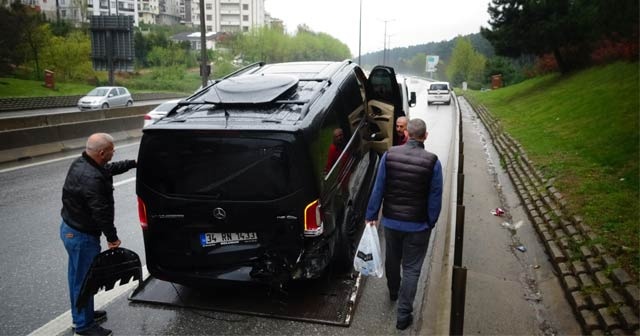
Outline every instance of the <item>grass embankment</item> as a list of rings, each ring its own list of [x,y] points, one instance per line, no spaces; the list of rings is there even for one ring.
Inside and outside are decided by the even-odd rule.
[[[170,69],[157,69],[154,71],[141,71],[134,75],[118,76],[115,77],[115,85],[127,87],[131,93],[136,93],[163,92],[180,93],[186,95],[192,94],[201,85],[201,80],[199,76],[198,69],[190,69],[186,70],[169,68]],[[100,73],[100,85],[94,85],[76,83],[56,82],[54,90],[46,88],[43,81],[26,80],[11,78],[0,78],[0,97],[31,97],[54,96],[84,95],[97,86],[108,86],[108,82],[106,74]]]
[[[494,117],[500,121],[506,131],[521,143],[531,159],[540,169],[546,178],[555,178],[554,184],[568,200],[570,213],[582,216],[584,221],[599,233],[600,242],[615,253],[620,263],[637,277],[640,270],[639,237],[640,232],[639,161],[639,65],[635,63],[619,63],[591,69],[566,76],[552,75],[536,78],[509,87],[487,92],[469,92],[475,99],[486,106]]]
[[[55,90],[44,87],[44,81],[38,81],[9,78],[0,78],[0,97],[32,97],[55,96],[78,95],[82,95],[88,93],[94,86],[84,84],[72,83],[55,83]]]

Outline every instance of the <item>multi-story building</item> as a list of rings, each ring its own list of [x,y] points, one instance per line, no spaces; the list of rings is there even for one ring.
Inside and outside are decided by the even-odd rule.
[[[138,9],[136,5],[138,0],[87,0],[87,13],[85,17],[87,18],[93,15],[125,15],[134,17],[134,25],[138,26],[139,22]],[[72,0],[75,1],[84,1],[82,0]]]
[[[135,27],[141,22],[149,24],[160,24],[171,25],[180,23],[195,26],[200,26],[200,11],[199,0],[58,0],[58,6],[56,10],[56,0],[22,0],[22,3],[36,7],[44,13],[49,19],[54,19],[59,15],[61,19],[76,22],[88,22],[91,15],[126,15],[133,16]],[[271,22],[269,14],[265,12],[264,0],[204,0],[205,27],[207,32],[245,32],[254,27],[262,26]],[[18,0],[8,0],[9,3]]]
[[[264,7],[264,0],[204,0],[205,25],[208,32],[232,32],[247,31],[251,28],[265,25],[266,14]],[[185,0],[185,23],[196,25],[200,25],[200,15],[199,0]],[[186,10],[188,1],[191,8],[191,11]],[[190,16],[186,15],[190,12]]]

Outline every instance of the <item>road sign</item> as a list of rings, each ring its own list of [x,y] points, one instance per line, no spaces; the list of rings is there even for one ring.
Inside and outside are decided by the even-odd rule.
[[[133,26],[134,17],[130,16],[121,15],[117,16],[91,16],[91,25],[92,59],[94,69],[100,71],[109,70],[110,84],[113,84],[113,71],[123,71],[132,72],[134,69],[134,49]]]
[[[434,72],[436,71],[436,67],[439,61],[439,56],[435,55],[427,55],[426,58],[426,72]]]

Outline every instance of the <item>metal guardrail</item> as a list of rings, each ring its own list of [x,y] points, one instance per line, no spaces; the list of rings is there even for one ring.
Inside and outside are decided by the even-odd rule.
[[[451,282],[451,309],[449,335],[463,335],[464,331],[464,314],[466,290],[467,269],[462,266],[464,227],[465,210],[464,201],[464,145],[462,127],[462,116],[460,106],[454,93],[456,103],[456,107],[458,126],[456,137],[458,148],[458,153],[455,166],[457,170],[455,184],[455,218],[454,241],[453,264]]]
[[[140,137],[144,121],[143,117],[154,105],[143,105],[130,107],[52,115],[31,116],[0,119],[0,163],[8,162],[48,154],[81,148],[85,145],[86,137],[95,132],[109,132],[117,141]]]

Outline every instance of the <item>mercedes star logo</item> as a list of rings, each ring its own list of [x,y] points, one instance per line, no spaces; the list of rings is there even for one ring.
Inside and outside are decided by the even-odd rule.
[[[219,207],[213,210],[213,214],[214,218],[221,220],[226,218],[226,211],[223,209]]]

